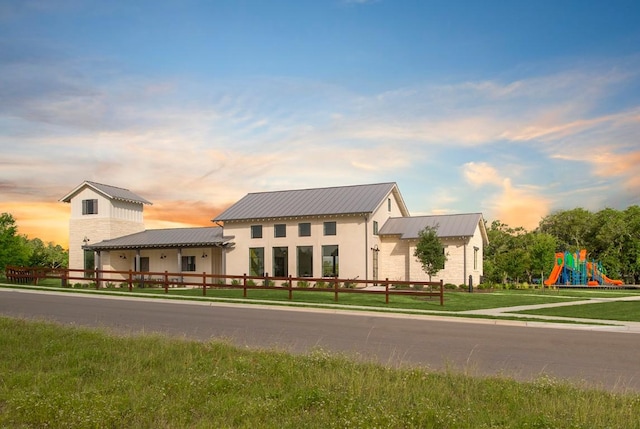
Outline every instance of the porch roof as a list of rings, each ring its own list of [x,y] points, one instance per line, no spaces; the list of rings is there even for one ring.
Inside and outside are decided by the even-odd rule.
[[[147,230],[129,235],[84,246],[83,248],[89,250],[111,250],[132,249],[155,248],[176,248],[199,247],[227,247],[233,244],[232,242],[233,236],[223,236],[223,228],[219,227],[196,227],[194,228],[180,228]]]
[[[399,235],[401,239],[418,239],[420,231],[427,227],[437,227],[437,237],[444,238],[472,237],[475,234],[476,228],[480,228],[481,233],[484,244],[488,244],[488,238],[481,213],[469,213],[467,214],[441,215],[389,218],[379,230],[379,235]]]

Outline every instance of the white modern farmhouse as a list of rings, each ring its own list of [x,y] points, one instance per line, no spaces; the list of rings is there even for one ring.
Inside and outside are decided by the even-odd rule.
[[[436,226],[448,259],[444,268],[432,279],[457,284],[467,283],[470,275],[475,285],[483,274],[483,250],[488,238],[481,213],[411,217],[396,184],[389,183],[268,192],[250,193],[212,220],[218,226],[207,227],[146,230],[144,226],[143,207],[150,202],[126,189],[85,181],[60,200],[71,204],[69,263],[71,269],[135,270],[149,272],[196,273],[285,277],[335,277],[365,280],[429,280],[413,255],[419,232],[427,226]]]

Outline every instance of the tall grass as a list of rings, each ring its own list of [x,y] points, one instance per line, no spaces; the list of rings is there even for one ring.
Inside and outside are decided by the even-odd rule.
[[[0,427],[97,428],[378,428],[639,428],[640,396],[635,394],[614,394],[593,390],[581,390],[545,377],[528,384],[498,378],[482,379],[451,373],[437,373],[424,369],[393,369],[330,355],[319,349],[305,356],[294,356],[276,351],[253,351],[214,341],[202,343],[156,336],[119,337],[106,332],[65,327],[46,323],[0,318]]]

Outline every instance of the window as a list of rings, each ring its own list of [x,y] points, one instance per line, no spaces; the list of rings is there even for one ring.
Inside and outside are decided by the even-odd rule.
[[[475,246],[474,247],[474,270],[477,270],[478,268],[478,254],[479,248]]]
[[[286,237],[286,225],[284,224],[275,224],[274,227],[274,237]]]
[[[252,225],[251,228],[251,238],[254,239],[258,238],[262,238],[262,225]]]
[[[377,221],[373,221],[373,233],[374,235],[378,235],[379,228],[378,223]]]
[[[337,222],[334,221],[330,222],[324,222],[324,235],[327,236],[332,235],[336,235],[336,223]]]
[[[273,276],[278,277],[288,277],[288,247],[273,247]]]
[[[264,248],[260,247],[261,248],[249,248],[249,255],[250,259],[249,261],[250,265],[249,270],[249,276],[264,276]]]
[[[298,226],[299,232],[299,236],[302,237],[311,236],[311,224],[309,223],[299,223]]]
[[[181,270],[184,271],[190,271],[194,272],[196,271],[196,267],[195,256],[182,256],[181,261]]]
[[[313,246],[297,246],[297,277],[313,277]]]
[[[387,204],[388,206],[388,211],[391,212],[392,207],[392,203],[391,198],[388,198]]]
[[[85,271],[84,276],[86,278],[94,277],[94,273],[93,271],[95,268],[95,256],[94,251],[90,250],[84,250],[84,269],[88,271]]]
[[[98,200],[96,199],[89,199],[85,200],[82,200],[82,214],[85,215],[97,214],[98,212]]]
[[[150,266],[149,257],[140,257],[140,267],[135,266],[135,271],[145,272],[149,272],[150,270]],[[183,271],[189,271],[184,269],[183,269]],[[194,272],[195,270],[195,266],[193,270]],[[183,265],[184,267],[184,263],[183,261]]]
[[[326,245],[322,247],[322,277],[337,277],[339,273],[338,267],[339,269],[338,245]]]

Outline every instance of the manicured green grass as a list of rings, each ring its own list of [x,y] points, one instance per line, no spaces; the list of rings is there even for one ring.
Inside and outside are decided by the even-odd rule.
[[[520,314],[530,314],[550,316],[556,316],[606,320],[612,320],[640,322],[640,301],[631,302],[617,301],[619,302],[598,303],[569,306],[558,308],[550,308],[517,312]]]
[[[336,356],[317,350],[305,356],[295,356],[275,351],[254,351],[236,348],[221,342],[200,343],[156,336],[119,337],[105,332],[65,327],[46,323],[0,318],[0,427],[95,428],[373,428],[640,428],[640,394],[615,394],[573,387],[545,377],[526,384],[499,378],[483,379],[455,373],[437,373],[424,369],[393,369]]]

